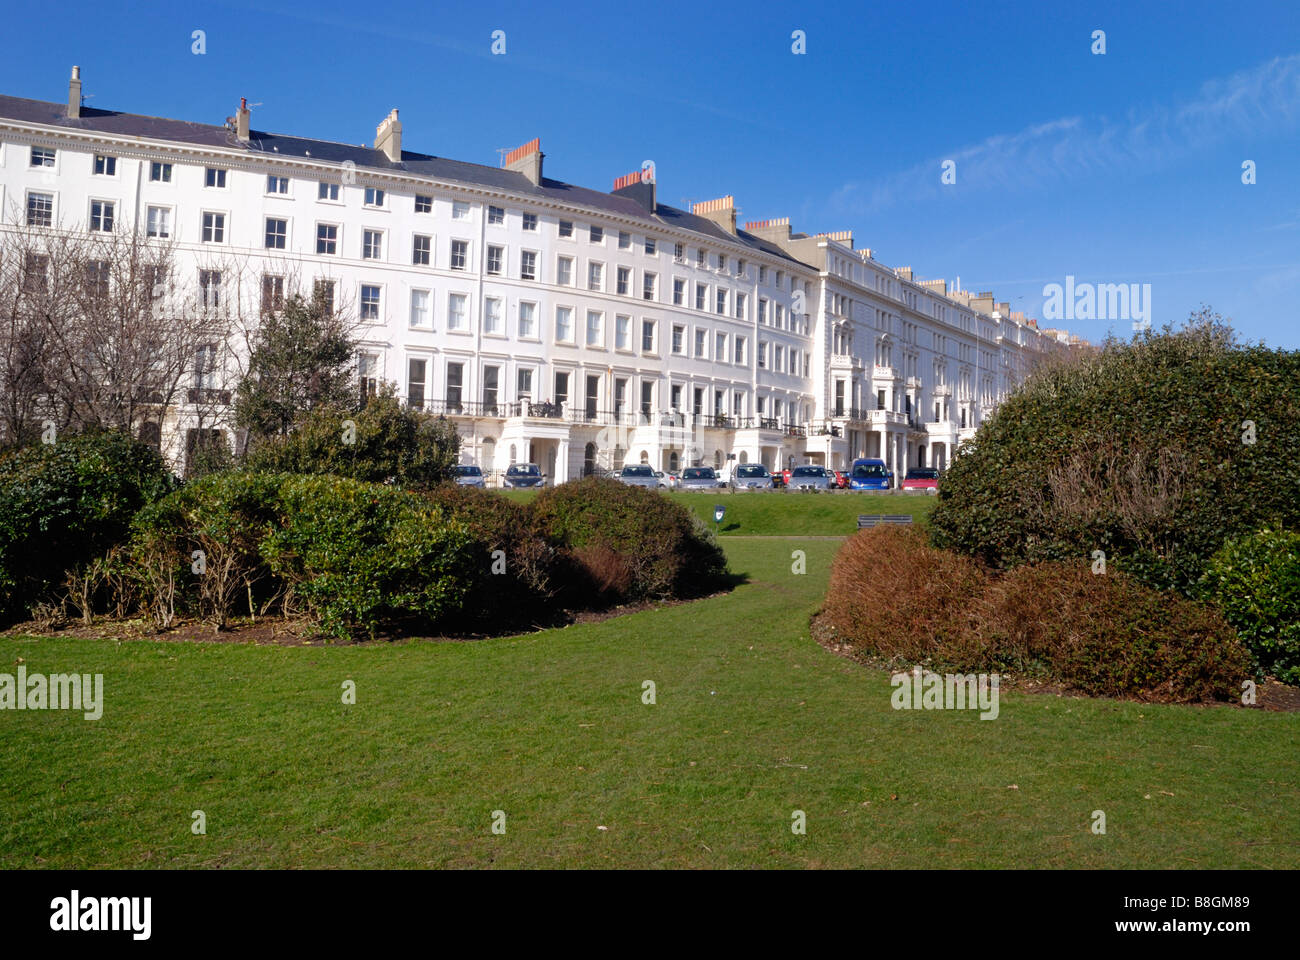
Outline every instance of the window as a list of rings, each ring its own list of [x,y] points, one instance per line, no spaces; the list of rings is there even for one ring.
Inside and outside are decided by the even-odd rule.
[[[743,259],[738,259],[736,266],[736,277],[744,277],[746,270],[746,261]]]
[[[452,218],[456,220],[464,220],[470,217],[471,208],[469,202],[457,201],[453,201],[452,208]]]
[[[741,319],[745,319],[746,313],[746,294],[737,292],[735,298],[735,317]]]
[[[377,393],[378,383],[379,360],[378,356],[372,353],[359,353],[357,359],[357,369],[360,398],[363,404]]]
[[[647,237],[644,244],[644,252],[648,255],[656,255],[657,248],[655,238]]]
[[[99,155],[94,155],[94,164],[93,171],[95,175],[99,175],[113,177],[116,175],[116,158],[111,156]]]
[[[532,393],[534,369],[521,367],[517,371],[517,398],[520,400],[526,400],[531,399]]]
[[[158,206],[148,206],[147,211],[147,237],[167,238],[171,237],[171,212],[170,208]]]
[[[746,362],[746,349],[747,343],[746,338],[737,336],[734,341],[734,362],[738,365],[744,365]]]
[[[363,233],[363,240],[362,255],[363,259],[382,259],[383,235],[382,231],[372,230],[365,230]]]
[[[678,355],[682,354],[684,350],[684,326],[680,325],[674,325],[672,331],[671,352]]]
[[[488,225],[500,225],[504,224],[505,216],[505,212],[504,208],[490,205],[488,209]]]
[[[487,255],[486,272],[490,275],[502,275],[504,268],[504,247],[497,245],[489,245],[487,248]]]
[[[289,178],[275,175],[268,175],[267,180],[267,194],[286,195],[289,191]]]
[[[779,290],[783,285],[783,271],[777,270],[775,274],[775,285]]]
[[[727,362],[728,357],[727,348],[727,335],[724,333],[715,333],[715,343],[714,358],[716,362],[723,363]]]
[[[412,259],[412,264],[428,266],[431,264],[431,250],[432,238],[425,235],[413,234]]]
[[[226,185],[226,170],[222,169],[210,167],[205,169],[205,187],[211,188],[224,189]]]
[[[448,330],[463,331],[467,329],[467,295],[452,293],[449,298],[448,321]]]
[[[500,368],[496,366],[484,366],[483,371],[483,402],[484,412],[490,415],[496,415],[499,393],[499,378]]]
[[[680,263],[685,261],[685,245],[682,243],[674,243],[674,261]]]
[[[221,284],[222,276],[220,271],[212,270],[199,270],[201,301],[202,306],[206,308],[215,308],[220,306],[221,296]]]
[[[781,304],[774,304],[774,326],[779,329],[783,326],[783,316],[784,318],[783,307]]]
[[[455,362],[448,362],[447,367],[447,378],[445,392],[445,399],[447,407],[454,412],[459,412],[461,408],[463,377],[463,363]]]
[[[536,311],[536,305],[529,302],[520,302],[519,307],[519,338],[530,339],[536,337],[535,319]]]
[[[556,310],[556,328],[555,337],[558,342],[573,342],[573,327],[572,308],[560,305]]]
[[[629,295],[630,273],[630,268],[624,267],[617,267],[616,290],[617,294],[622,295]]]
[[[47,227],[52,226],[53,203],[54,199],[52,194],[38,193],[29,193],[27,200],[27,210],[26,221],[28,226],[42,226]]]
[[[53,168],[55,165],[55,151],[51,149],[32,147],[30,154],[30,166],[35,167],[44,167]]]
[[[172,172],[173,166],[171,163],[157,162],[151,162],[150,167],[150,174],[149,178],[151,182],[159,182],[170,183],[172,180]]]
[[[779,344],[774,344],[774,354],[773,369],[777,372],[784,372],[784,347]]]
[[[522,219],[522,229],[526,231],[537,231],[537,215],[530,213],[524,213]]]
[[[641,385],[641,412],[644,419],[648,420],[652,412],[653,404],[653,395],[654,385],[653,381],[643,381]]]
[[[589,229],[589,242],[597,244],[603,244],[603,228],[598,226],[591,226]]]
[[[416,194],[414,198],[414,212],[419,213],[431,213],[433,208],[433,198],[430,196]]]
[[[381,290],[378,285],[363,285],[361,286],[360,309],[360,316],[361,320],[380,321]]]
[[[503,311],[503,301],[496,297],[486,297],[484,301],[484,333],[494,335],[504,335]]]
[[[631,245],[631,234],[621,231],[618,233],[618,249],[630,249]]]
[[[557,261],[557,266],[556,283],[560,285],[571,286],[573,282],[573,259],[569,257],[559,257]]]
[[[460,240],[453,240],[451,244],[451,250],[450,269],[455,270],[465,270],[467,265],[468,257],[468,241]]]
[[[706,264],[706,251],[702,248],[697,248],[696,257],[696,266],[703,268]]]
[[[270,249],[285,249],[287,241],[287,220],[275,218],[267,218],[265,222],[265,248]]]
[[[707,331],[700,329],[695,330],[694,347],[694,356],[697,358],[706,358],[707,348]]]
[[[202,344],[197,347],[195,355],[194,378],[194,387],[198,390],[214,390],[217,385],[217,348],[215,344]]]
[[[422,409],[425,402],[425,397],[427,370],[428,361],[424,359],[408,358],[408,405],[417,409]]]
[[[599,291],[603,289],[603,264],[593,262],[589,262],[588,277],[588,290]]]
[[[727,297],[727,291],[721,287],[716,290],[716,313],[722,315],[726,315]]]
[[[521,256],[520,277],[525,280],[536,280],[536,253],[531,251],[522,251]]]
[[[572,221],[564,220],[558,221],[558,236],[562,238],[569,238],[573,237],[574,231],[574,225]]]
[[[758,301],[758,314],[757,318],[759,324],[766,325],[767,321],[767,311],[768,301],[761,297]]]
[[[313,285],[313,299],[323,307],[326,312],[333,314],[335,307],[335,281],[326,279],[316,279]]]
[[[87,296],[96,299],[101,299],[107,297],[109,293],[110,275],[110,265],[108,261],[100,260],[89,260],[85,266],[85,290]]]
[[[706,309],[707,286],[703,284],[697,283],[695,287],[695,309],[702,311]]]
[[[412,290],[410,300],[410,317],[409,322],[412,327],[428,328],[432,326],[430,312],[430,296],[427,290]]]
[[[226,243],[226,213],[203,213],[203,243]]]
[[[673,304],[679,306],[683,305],[684,301],[685,281],[679,278],[674,278],[673,283]]]
[[[370,207],[383,207],[385,202],[385,191],[381,189],[373,187],[366,187],[364,190],[364,205]]]
[[[114,214],[115,206],[113,202],[96,200],[91,202],[91,212],[89,230],[103,232],[112,232],[114,225]]]
[[[653,301],[656,295],[657,281],[657,274],[647,271],[643,274],[643,299],[649,301]]]
[[[717,254],[717,269],[720,271],[725,271],[727,262],[727,257],[723,254]]]
[[[655,349],[655,320],[642,320],[642,332],[641,345],[643,353],[653,353]]]
[[[557,405],[567,403],[568,397],[569,374],[566,372],[556,372],[554,379],[554,400]]]
[[[262,277],[261,302],[261,308],[263,312],[268,312],[282,309],[284,304],[284,278],[280,276],[267,274]]]
[[[603,314],[598,311],[587,311],[586,345],[590,347],[603,346]]]
[[[767,283],[768,275],[768,267],[764,265],[760,265],[759,270],[759,283]]]
[[[324,255],[336,255],[338,247],[338,226],[333,224],[317,224],[316,253]]]
[[[322,200],[336,202],[339,200],[339,185],[334,183],[318,182],[318,200]]]

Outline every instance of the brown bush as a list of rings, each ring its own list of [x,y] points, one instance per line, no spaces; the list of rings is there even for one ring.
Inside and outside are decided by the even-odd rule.
[[[850,537],[834,562],[824,621],[838,640],[849,643],[859,655],[927,665],[935,671],[1005,673],[1033,676],[1088,695],[1170,702],[1192,702],[1236,698],[1241,680],[1251,675],[1249,657],[1232,629],[1213,608],[1147,586],[1123,574],[1094,575],[1088,566],[1053,562],[1022,566],[996,578],[961,556],[928,546],[919,531],[879,528]]]
[[[634,575],[630,564],[624,555],[603,542],[595,542],[572,550],[572,557],[576,564],[579,577],[585,582],[582,587],[590,590],[589,606],[599,606],[620,602],[627,598],[633,584]]]

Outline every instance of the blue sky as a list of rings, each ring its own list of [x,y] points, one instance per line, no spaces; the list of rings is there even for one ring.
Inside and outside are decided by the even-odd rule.
[[[787,215],[800,232],[848,229],[884,263],[994,294],[1039,317],[1048,282],[1150,283],[1154,323],[1179,322],[1204,302],[1231,318],[1244,339],[1300,349],[1300,6],[1295,3],[676,3],[473,4],[317,2],[71,3],[58,6],[59,31],[48,31],[49,6],[31,5],[10,11],[11,36],[48,40],[6,44],[0,92],[62,101],[70,64],[81,64],[89,106],[219,123],[247,96],[256,129],[361,143],[392,106],[400,109],[407,149],[495,164],[498,152],[541,136],[547,176],[601,189],[648,158],[656,162],[660,201],[678,205],[733,193],[743,221]],[[1085,320],[1065,324],[1091,339],[1129,331],[1129,323]],[[955,160],[957,184],[940,184],[941,163]],[[505,30],[506,54],[490,53],[492,31]],[[1093,55],[1091,33],[1106,31],[1106,55]],[[206,54],[191,53],[193,30],[206,31]],[[791,53],[794,30],[805,31],[807,53]],[[1241,183],[1244,160],[1256,163],[1256,184]]]

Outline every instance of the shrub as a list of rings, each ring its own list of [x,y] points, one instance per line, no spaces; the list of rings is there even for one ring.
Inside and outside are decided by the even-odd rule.
[[[1258,674],[1275,676],[1285,683],[1300,685],[1300,532],[1264,529],[1250,535],[1230,540],[1214,555],[1197,587],[1198,595],[1218,606],[1250,651]]]
[[[657,492],[602,478],[590,477],[542,490],[531,506],[543,530],[572,557],[583,577],[573,592],[599,596],[608,601],[698,596],[718,588],[725,573],[725,558],[705,525],[690,511]]]
[[[1111,562],[1150,585],[1188,592],[1224,539],[1276,520],[1300,526],[1300,353],[1237,345],[1216,318],[1204,314],[1184,331],[1147,334],[1130,343],[1108,342],[1103,348],[1037,371],[1008,398],[954,459],[943,481],[931,520],[934,545],[954,549],[1001,569],[1046,560],[1076,561],[1103,549]]]
[[[305,610],[328,633],[339,637],[374,636],[379,629],[392,626],[425,626],[458,620],[476,570],[470,551],[470,536],[463,523],[451,521],[442,508],[409,493],[344,478],[235,471],[201,478],[142,512],[135,522],[131,560],[159,626],[167,626],[178,610],[206,617],[220,627],[243,597],[253,609]],[[203,550],[202,573],[193,568],[194,550]]]
[[[449,479],[459,451],[459,436],[450,421],[402,406],[388,388],[358,412],[331,404],[313,410],[288,435],[266,437],[251,446],[245,461],[249,468],[269,472],[333,475],[371,482],[390,483],[413,489],[429,488]]]
[[[1089,695],[1181,702],[1232,698],[1249,672],[1249,658],[1229,625],[1213,608],[1145,585],[1122,573],[1094,576],[1087,565],[1049,562],[1021,566],[1001,576],[987,574],[966,557],[927,546],[920,535],[909,530],[877,528],[851,536],[835,559],[824,613],[826,626],[864,658],[880,658],[897,665],[923,662],[936,671],[1023,674]]]
[[[174,477],[154,450],[122,433],[108,432],[62,437],[53,445],[35,445],[0,461],[0,621],[9,621],[25,613],[32,604],[53,600],[51,594],[70,574],[104,556],[127,535],[131,517],[142,507],[175,487]]]

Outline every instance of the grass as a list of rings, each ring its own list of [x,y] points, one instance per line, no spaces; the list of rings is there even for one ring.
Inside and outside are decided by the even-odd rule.
[[[72,712],[3,712],[0,745],[0,867],[1300,867],[1300,714],[1137,704],[1003,693],[999,720],[982,722],[975,713],[892,711],[887,677],[831,655],[808,638],[808,617],[821,601],[837,541],[732,538],[723,540],[732,566],[748,580],[729,594],[604,621],[502,640],[319,648],[27,638],[3,641],[4,672],[21,657],[29,673],[104,673],[104,718],[91,722]],[[825,528],[797,512],[823,510],[835,497],[770,497],[771,504],[797,500],[783,528],[765,518],[769,497],[730,497],[743,530]],[[343,681],[356,681],[356,705],[340,703]],[[806,551],[807,574],[791,573],[793,550]],[[789,829],[795,809],[808,816],[805,837]],[[194,810],[206,813],[207,835],[190,832]],[[1089,830],[1094,810],[1106,812],[1107,834]],[[490,832],[495,810],[506,812],[506,834]],[[645,680],[656,683],[656,704],[641,702]]]
[[[815,493],[772,491],[736,493],[720,490],[715,493],[671,491],[664,494],[694,511],[710,528],[714,529],[714,506],[719,503],[726,507],[726,514],[718,529],[720,535],[779,536],[845,536],[856,531],[856,519],[859,514],[906,514],[914,517],[914,522],[925,522],[934,505],[935,497],[923,494],[875,493],[842,491]],[[523,501],[533,499],[536,491],[502,491],[504,496]]]

